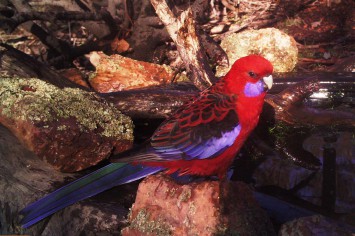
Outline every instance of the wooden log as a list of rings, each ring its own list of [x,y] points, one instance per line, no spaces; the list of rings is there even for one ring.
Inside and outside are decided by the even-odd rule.
[[[66,79],[66,78],[44,64],[34,59],[30,56],[12,47],[5,44],[0,44],[0,56],[1,60],[0,67],[0,75],[4,77],[13,77],[30,78],[35,77],[54,85],[59,88],[63,88],[67,87],[72,88],[80,88],[84,90],[88,90],[87,88],[78,85]]]
[[[288,87],[282,86],[284,89],[277,94],[267,96],[265,101],[273,107],[274,111],[274,119],[276,120],[285,122],[289,124],[295,124],[303,126],[308,125],[324,126],[329,125],[336,125],[355,126],[355,114],[350,111],[341,111],[326,109],[320,109],[308,107],[301,102],[321,88],[323,89],[323,96],[327,97],[330,93],[339,92],[350,94],[355,94],[355,87],[351,73],[345,74],[328,73],[324,74],[307,74],[299,78],[283,81],[289,84]],[[282,80],[277,82],[282,83]]]
[[[355,93],[355,87],[352,81],[351,74],[339,74],[333,73],[319,74],[317,80],[314,79],[306,80],[315,76],[316,74],[295,75],[291,73],[278,74],[274,81],[274,87],[266,97],[264,112],[269,113],[263,117],[269,120],[276,120],[283,121],[290,124],[307,125],[323,125],[332,124],[350,126],[355,126],[354,121],[354,114],[350,111],[341,111],[308,107],[301,102],[320,88],[325,89],[331,94],[341,90],[350,96]],[[191,84],[186,84],[183,86],[175,85],[161,86],[155,88],[127,91],[123,91],[116,93],[100,94],[115,104],[118,108],[126,114],[134,118],[162,118],[166,117],[179,106],[198,94]],[[319,98],[319,102],[325,102],[326,98]]]
[[[135,119],[157,119],[166,118],[186,102],[190,100],[198,94],[198,92],[163,89],[158,89],[135,90],[129,91],[122,91],[117,93],[101,94],[108,102],[112,103],[120,110],[125,114]],[[193,88],[193,85],[190,86]]]

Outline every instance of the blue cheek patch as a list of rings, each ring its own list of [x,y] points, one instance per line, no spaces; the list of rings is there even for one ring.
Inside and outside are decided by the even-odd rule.
[[[247,82],[244,89],[244,93],[246,97],[254,97],[259,96],[263,91],[264,93],[264,86],[262,81],[260,79],[258,82],[254,83]]]

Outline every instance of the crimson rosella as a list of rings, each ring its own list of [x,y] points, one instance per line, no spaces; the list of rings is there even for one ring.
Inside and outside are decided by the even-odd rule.
[[[269,61],[258,55],[251,55],[238,59],[227,74],[214,85],[200,93],[198,97],[179,108],[174,114],[160,125],[149,140],[140,147],[123,153],[111,160],[117,163],[112,163],[61,188],[28,206],[20,212],[24,216],[22,220],[23,227],[28,227],[59,210],[80,200],[90,197],[115,186],[131,182],[163,170],[168,174],[207,176],[217,176],[221,179],[225,177],[231,163],[243,144],[257,124],[263,106],[266,90],[272,86],[272,75],[273,67]]]

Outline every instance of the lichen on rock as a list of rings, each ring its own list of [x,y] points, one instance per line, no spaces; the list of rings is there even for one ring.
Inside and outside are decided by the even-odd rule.
[[[289,72],[293,70],[298,60],[298,49],[295,40],[290,36],[275,28],[265,28],[267,29],[253,30],[247,30],[240,33],[232,34],[223,39],[220,46],[225,50],[228,56],[230,66],[239,58],[252,54],[262,55],[272,63],[274,67],[274,72]],[[217,76],[223,76],[229,71],[230,67],[225,67],[219,66],[217,69]]]
[[[61,118],[65,118],[74,117],[82,130],[95,130],[100,128],[102,136],[115,137],[119,135],[123,135],[125,139],[133,139],[132,132],[132,123],[129,117],[125,116],[116,108],[112,105],[99,100],[94,93],[86,92],[77,88],[68,88],[60,89],[55,86],[35,78],[28,79],[6,78],[0,78],[0,99],[1,115],[13,119],[19,119],[29,121],[33,123],[40,122],[51,122]],[[63,125],[57,128],[66,129]],[[15,109],[20,105],[21,109]]]
[[[253,196],[251,189],[246,184],[238,182],[214,181],[197,181],[186,184],[178,184],[170,177],[163,174],[158,174],[149,176],[142,181],[139,186],[135,202],[132,207],[129,217],[130,225],[121,231],[123,236],[136,235],[227,235],[275,235],[270,221],[264,211],[260,209]]]
[[[95,74],[89,78],[90,84],[95,91],[102,93],[115,92],[117,91],[135,89],[150,86],[156,86],[171,83],[175,76],[175,73],[172,68],[166,65],[159,65],[152,63],[134,60],[117,54],[108,56],[101,52],[92,52],[89,57],[91,62],[96,68]]]
[[[49,163],[56,169],[65,172],[75,172],[90,167],[107,158],[114,152],[116,153],[124,151],[130,148],[133,142],[133,123],[131,119],[123,114],[115,107],[93,93],[76,88],[66,88],[62,89],[35,78],[26,79],[20,78],[0,78],[0,122],[5,126],[30,150],[43,160]]]
[[[150,219],[150,213],[146,211],[148,210],[142,209],[138,212],[138,213],[134,220],[131,223],[131,227],[136,229],[143,233],[147,233],[147,234],[151,233],[157,236],[163,236],[172,235],[172,226],[171,226],[163,221],[158,219],[159,220],[154,220]]]

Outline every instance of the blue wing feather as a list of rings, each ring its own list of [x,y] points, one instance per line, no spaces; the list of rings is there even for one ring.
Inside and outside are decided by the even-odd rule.
[[[114,162],[132,162],[186,160],[201,159],[212,158],[233,144],[239,134],[241,127],[238,121],[238,117],[235,108],[236,97],[227,95],[220,93],[210,93],[208,89],[199,99],[185,106],[183,110],[179,110],[170,118],[160,125],[160,126],[155,132],[150,140],[146,145],[144,149],[139,149],[132,152],[128,155],[124,154],[120,156],[110,159]]]
[[[55,191],[24,208],[20,213],[24,216],[21,221],[23,227],[27,228],[48,216],[63,208],[83,199],[90,197],[116,186],[134,181],[157,172],[163,169],[159,167],[145,167],[141,165],[130,165],[122,163],[112,163],[63,187]]]

